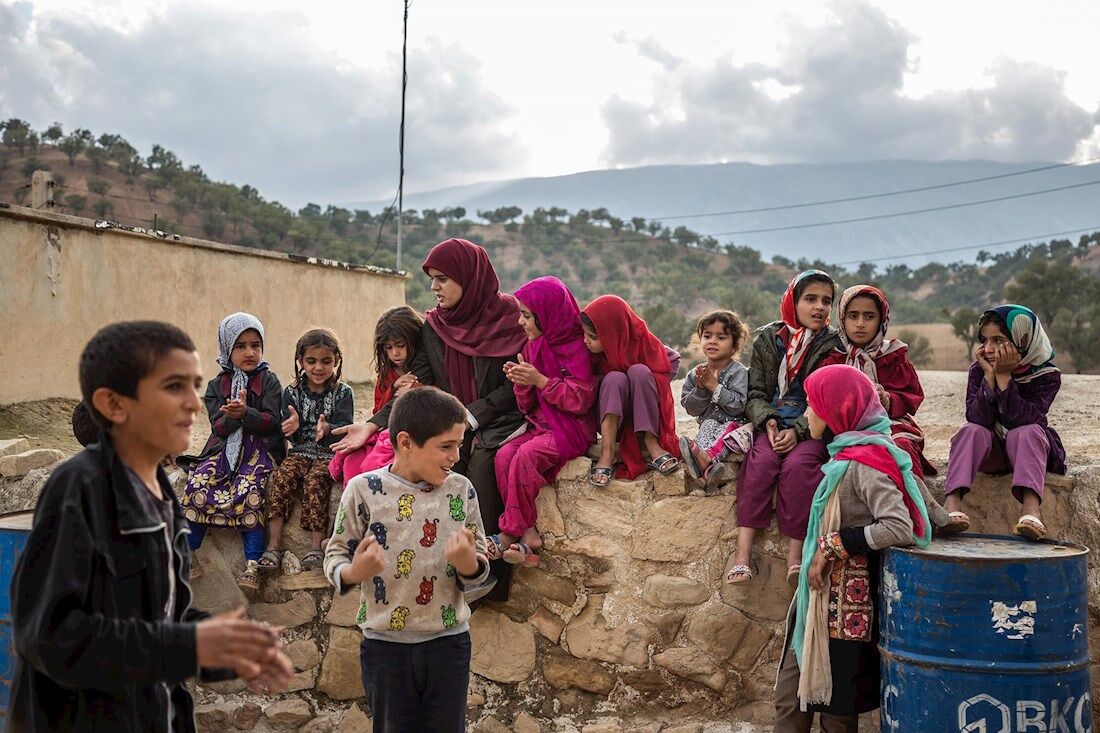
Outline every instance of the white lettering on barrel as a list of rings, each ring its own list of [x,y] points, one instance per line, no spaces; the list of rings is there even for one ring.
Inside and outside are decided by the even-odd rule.
[[[893,713],[894,703],[899,698],[899,693],[898,688],[894,685],[888,685],[883,692],[883,719],[886,725],[892,730],[897,730],[900,726],[900,721],[895,718]]]
[[[1051,701],[1050,720],[1049,727],[1051,733],[1073,733],[1064,717],[1071,711],[1075,697],[1071,697],[1066,700],[1063,706],[1058,698]]]
[[[1085,693],[1078,702],[1074,715],[1075,733],[1091,733],[1092,729],[1091,698],[1091,693]]]
[[[1011,714],[1009,708],[998,700],[986,694],[979,694],[965,700],[958,706],[958,717],[959,733],[1011,733]],[[974,714],[981,717],[971,721],[970,709],[983,703],[996,709],[990,710],[977,709]],[[1000,719],[999,726],[995,728],[990,727],[989,717],[988,713],[995,713],[994,724],[996,724],[996,716]]]
[[[1045,719],[1046,708],[1041,702],[1030,700],[1019,700],[1016,705],[1016,733],[1047,733],[1048,729]]]

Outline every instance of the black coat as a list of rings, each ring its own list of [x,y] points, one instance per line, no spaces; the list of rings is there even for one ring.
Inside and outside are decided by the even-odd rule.
[[[175,533],[171,537],[161,517],[148,514],[108,438],[57,466],[40,495],[28,541],[14,572],[11,601],[14,644],[17,654],[6,723],[8,732],[115,731],[190,733],[195,730],[192,698],[182,683],[198,674],[195,624],[207,615],[190,609],[188,525],[163,471],[158,468],[158,480],[163,494],[172,500]],[[171,622],[163,618],[172,583],[177,588]],[[232,678],[231,670],[210,670],[205,679]],[[175,723],[168,727],[169,695]],[[167,542],[172,544],[174,562],[169,566]]]
[[[192,470],[201,462],[215,455],[224,449],[229,436],[239,428],[261,435],[269,456],[275,464],[280,462],[286,455],[286,441],[281,431],[281,403],[283,390],[277,376],[267,368],[253,374],[249,379],[246,399],[247,409],[245,416],[239,421],[219,411],[229,399],[237,396],[230,394],[232,382],[232,372],[224,371],[209,381],[204,399],[211,427],[211,433],[205,446],[198,456],[180,456],[177,460],[178,465],[188,471]]]

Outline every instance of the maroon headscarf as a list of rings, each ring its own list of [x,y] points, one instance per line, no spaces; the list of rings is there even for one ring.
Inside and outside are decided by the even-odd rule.
[[[524,330],[518,323],[519,311],[514,297],[499,292],[499,280],[484,248],[464,239],[453,238],[434,245],[422,265],[426,274],[430,268],[438,270],[462,286],[463,294],[458,304],[448,309],[434,308],[426,313],[426,320],[446,346],[444,369],[453,394],[467,406],[478,397],[473,357],[498,357],[511,356],[520,352],[527,340]]]
[[[523,351],[524,358],[546,377],[557,378],[568,376],[591,383],[595,381],[589,352],[584,344],[578,304],[568,287],[556,277],[546,276],[530,281],[515,292],[516,298],[528,308],[535,317],[542,335],[528,342]],[[595,426],[591,418],[569,414],[539,398],[540,404],[563,458],[567,460],[583,455],[594,440]]]

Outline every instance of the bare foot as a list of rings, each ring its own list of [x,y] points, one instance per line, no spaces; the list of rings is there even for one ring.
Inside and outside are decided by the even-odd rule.
[[[540,535],[534,527],[526,529],[520,540],[533,550],[541,548],[543,545],[543,541]]]

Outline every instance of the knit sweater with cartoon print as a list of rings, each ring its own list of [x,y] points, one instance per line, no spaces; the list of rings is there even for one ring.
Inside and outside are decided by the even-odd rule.
[[[467,602],[487,593],[494,582],[489,570],[484,529],[475,489],[467,478],[453,472],[441,486],[413,483],[383,468],[354,477],[345,488],[336,517],[334,531],[326,550],[325,573],[340,594],[352,589],[341,581],[340,570],[350,562],[361,539],[372,533],[384,551],[385,565],[381,573],[362,584],[357,622],[367,638],[403,643],[416,643],[467,631],[470,609]],[[479,571],[472,577],[461,577],[445,556],[447,541],[464,526],[474,532]]]

